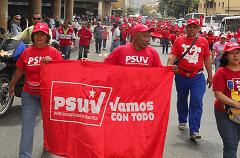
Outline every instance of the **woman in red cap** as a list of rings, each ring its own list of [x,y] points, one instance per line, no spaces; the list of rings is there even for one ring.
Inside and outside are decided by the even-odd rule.
[[[213,46],[212,57],[212,61],[213,59],[212,63],[214,63],[215,67],[215,73],[217,70],[220,66],[220,60],[222,55],[224,51],[224,48],[227,42],[226,43],[227,38],[226,35],[222,34],[219,39],[220,40],[216,42]]]
[[[21,78],[24,73],[25,75],[25,81],[23,91],[21,96],[22,106],[22,127],[20,144],[19,155],[20,158],[31,158],[33,144],[34,130],[36,118],[41,105],[40,104],[40,63],[42,62],[47,63],[53,60],[62,60],[61,54],[54,48],[48,45],[50,38],[48,25],[44,23],[37,23],[34,27],[31,37],[33,42],[33,45],[24,50],[24,51],[21,55],[16,64],[17,68],[13,76],[9,86],[9,95],[14,95],[14,87],[17,81]]]
[[[216,99],[214,105],[215,116],[219,133],[223,141],[223,158],[237,158],[237,151],[240,138],[240,124],[234,122],[229,119],[226,114],[225,105],[228,105],[236,108],[240,108],[240,51],[240,45],[237,43],[230,42],[226,44],[224,50],[224,54],[222,55],[220,68],[218,69],[213,78],[213,89]]]

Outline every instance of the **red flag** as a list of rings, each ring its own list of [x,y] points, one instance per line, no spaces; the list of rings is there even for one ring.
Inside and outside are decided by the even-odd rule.
[[[157,38],[161,38],[162,37],[162,33],[157,31],[154,32],[153,33],[152,31],[151,36]]]
[[[200,26],[203,27],[203,22],[204,16],[202,15],[200,15]]]
[[[165,139],[168,121],[170,101],[173,77],[172,67],[157,68],[133,67],[125,67],[105,64],[97,62],[85,61],[60,61],[42,65],[41,72],[41,91],[42,111],[44,134],[44,148],[54,154],[64,156],[71,158],[104,158],[121,157],[128,158],[132,157],[139,158],[162,158]]]

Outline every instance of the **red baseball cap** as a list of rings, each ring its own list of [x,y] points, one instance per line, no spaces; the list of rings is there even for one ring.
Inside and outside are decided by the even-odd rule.
[[[196,25],[200,27],[200,23],[198,19],[194,18],[192,18],[187,21],[187,25],[191,25],[192,24]]]
[[[121,28],[122,26],[122,28],[126,28],[126,24],[122,24]]]
[[[224,50],[224,52],[229,52],[236,49],[240,49],[240,45],[238,43],[234,42],[229,42],[225,45]]]
[[[138,32],[153,32],[154,30],[154,28],[150,28],[145,25],[141,24],[138,24],[136,25],[132,28],[131,33],[133,35],[137,33]]]
[[[34,28],[32,33],[38,32],[41,31],[47,34],[48,36],[49,34],[49,28],[47,24],[45,23],[38,23],[34,25]]]

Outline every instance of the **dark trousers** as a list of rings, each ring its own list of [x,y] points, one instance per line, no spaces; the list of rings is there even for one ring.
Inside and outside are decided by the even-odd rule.
[[[78,60],[82,58],[87,58],[88,50],[88,46],[83,46],[79,45],[79,53]]]
[[[222,139],[223,143],[223,158],[237,158],[237,151],[240,138],[240,124],[238,124],[228,119],[226,113],[219,111],[215,109],[215,115],[217,126],[218,131]]]
[[[74,32],[76,36],[77,35],[78,29],[79,28],[74,28]]]
[[[168,53],[169,39],[167,38],[162,38],[162,53],[164,54],[166,48],[166,53]]]
[[[209,48],[212,52],[213,50],[213,46],[214,44],[213,43],[209,43]]]
[[[96,52],[97,53],[101,51],[102,39],[100,38],[95,38],[95,42]]]
[[[107,48],[106,47],[106,45],[107,39],[103,39],[103,49]]]
[[[70,59],[71,46],[61,46],[60,48],[61,52],[66,56],[64,58],[66,59]]]
[[[121,40],[120,44],[121,42],[121,45],[126,45],[127,42],[125,40]]]

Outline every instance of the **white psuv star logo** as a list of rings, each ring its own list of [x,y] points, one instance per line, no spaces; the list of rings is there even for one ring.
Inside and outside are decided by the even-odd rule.
[[[90,97],[94,98],[96,92],[95,92],[92,88],[90,92],[89,90],[90,96]]]
[[[201,47],[197,47],[196,45],[193,45],[191,49],[189,51],[184,57],[184,59],[187,59],[189,63],[194,63],[195,65],[198,61],[199,55],[201,52]],[[184,47],[184,52],[182,52],[182,54],[191,46],[189,45],[182,44],[183,49]]]
[[[112,87],[108,87],[101,85],[93,85],[82,83],[76,82],[72,82],[52,81],[51,94],[51,98],[50,105],[51,103],[50,114],[50,120],[65,122],[72,122],[87,125],[97,126],[101,126],[105,115],[106,110],[112,91]]]

